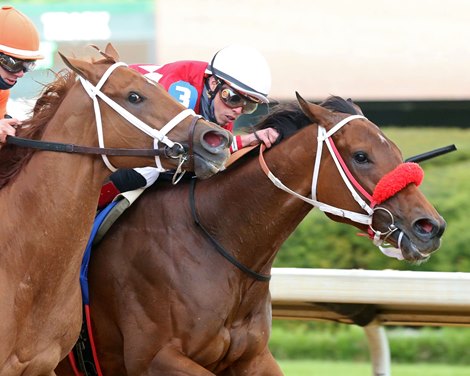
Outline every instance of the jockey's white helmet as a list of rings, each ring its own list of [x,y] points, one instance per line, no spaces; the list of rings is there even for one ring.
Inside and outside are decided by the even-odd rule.
[[[213,57],[208,67],[208,73],[212,74],[227,83],[236,90],[263,103],[270,103],[267,97],[271,88],[271,72],[268,64],[266,60],[256,48],[238,45],[230,45],[218,51]]]

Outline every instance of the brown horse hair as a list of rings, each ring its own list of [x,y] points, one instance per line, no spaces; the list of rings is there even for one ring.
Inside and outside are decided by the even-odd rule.
[[[50,119],[52,118],[68,92],[76,80],[76,76],[74,72],[65,69],[57,73],[53,73],[55,77],[54,81],[45,85],[39,98],[30,113],[29,119],[23,121],[21,126],[17,128],[16,136],[31,139],[40,139],[44,132]],[[16,177],[26,163],[31,159],[34,149],[25,148],[14,145],[6,144],[0,150],[0,189],[4,187]]]

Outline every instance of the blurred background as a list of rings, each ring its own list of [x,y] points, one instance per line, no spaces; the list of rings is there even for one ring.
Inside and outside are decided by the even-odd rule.
[[[354,228],[335,223],[316,210],[311,212],[281,248],[275,263],[276,267],[391,269],[423,271],[470,272],[469,226],[470,156],[470,22],[470,0],[362,0],[358,1],[276,0],[100,0],[66,1],[22,0],[7,2],[30,16],[41,33],[41,48],[46,58],[35,71],[25,76],[12,91],[11,114],[21,117],[22,103],[35,98],[44,84],[53,79],[53,73],[65,68],[57,53],[83,57],[98,57],[95,51],[87,46],[91,43],[103,48],[111,41],[127,64],[148,63],[162,64],[177,60],[191,59],[208,61],[220,48],[233,43],[254,45],[265,55],[271,67],[273,79],[271,95],[273,102],[293,102],[296,90],[307,99],[318,103],[330,95],[352,97],[370,120],[383,127],[385,133],[399,145],[405,157],[454,143],[459,151],[422,163],[426,178],[420,188],[448,222],[441,249],[425,264],[415,265],[386,258],[367,240],[357,236]],[[333,375],[370,375],[369,354],[363,332],[358,327],[323,323],[274,321],[270,347],[288,376]],[[459,328],[432,328],[420,329],[387,327],[395,376],[457,376],[469,374],[470,331]],[[253,119],[242,116],[238,121],[239,128]]]
[[[318,102],[332,94],[349,97],[358,102],[371,119],[381,124],[408,124],[439,125],[451,123],[458,126],[467,126],[470,112],[470,75],[468,71],[470,30],[467,19],[470,12],[470,2],[462,0],[437,1],[405,0],[364,0],[353,2],[347,0],[325,1],[300,0],[293,2],[286,0],[197,0],[91,0],[77,1],[14,0],[9,3],[30,16],[39,29],[42,41],[41,48],[46,57],[37,71],[21,81],[12,93],[14,98],[27,98],[37,95],[41,83],[48,79],[47,67],[55,71],[64,67],[56,51],[77,56],[96,56],[87,45],[93,43],[103,48],[108,41],[113,43],[126,63],[151,63],[162,64],[176,60],[191,59],[208,61],[220,48],[232,43],[255,45],[266,57],[272,69],[273,81],[271,96],[276,101],[293,101],[296,90],[304,97]]]

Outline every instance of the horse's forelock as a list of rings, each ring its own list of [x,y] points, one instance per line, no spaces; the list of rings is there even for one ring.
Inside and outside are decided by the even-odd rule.
[[[40,139],[44,132],[50,119],[51,119],[64,99],[66,94],[75,82],[75,74],[69,70],[64,70],[55,74],[55,81],[45,85],[31,112],[29,119],[22,122],[22,126],[17,129],[16,136],[31,139]],[[13,179],[31,157],[34,151],[30,149],[7,144],[0,149],[0,189]]]

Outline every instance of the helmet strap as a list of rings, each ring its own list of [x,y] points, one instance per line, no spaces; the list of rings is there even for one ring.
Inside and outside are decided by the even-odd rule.
[[[202,116],[212,122],[217,123],[215,116],[214,109],[214,103],[213,99],[215,98],[215,94],[220,90],[221,85],[217,85],[215,89],[213,90],[210,89],[209,78],[207,78],[204,85],[205,89],[202,94],[200,107]]]
[[[222,86],[224,84],[223,83],[216,75],[212,75],[207,78],[205,82],[205,86],[207,91],[208,98],[210,99],[211,103],[213,99]],[[215,88],[212,90],[209,83],[210,77],[212,77],[216,80],[217,84]]]

